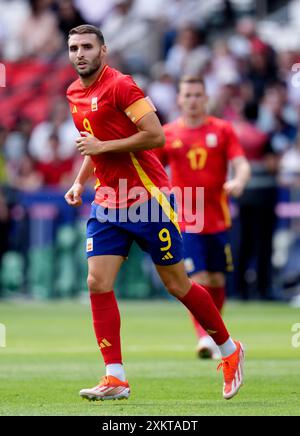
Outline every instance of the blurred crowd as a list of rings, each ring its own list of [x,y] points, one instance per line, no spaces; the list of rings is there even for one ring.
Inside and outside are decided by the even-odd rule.
[[[267,297],[270,290],[273,232],[278,218],[275,213],[280,186],[289,202],[291,192],[300,192],[300,136],[298,130],[300,118],[300,83],[295,66],[300,60],[300,44],[287,44],[280,47],[270,38],[265,38],[255,17],[255,2],[247,1],[247,10],[235,9],[239,1],[211,0],[75,0],[0,0],[0,57],[7,68],[7,87],[0,89],[0,107],[7,115],[0,120],[0,186],[5,187],[0,194],[0,218],[1,234],[5,231],[9,218],[9,207],[5,198],[5,191],[20,189],[31,192],[46,186],[64,190],[71,182],[81,161],[74,149],[74,139],[79,135],[73,125],[63,92],[74,77],[68,66],[66,38],[70,29],[85,22],[99,26],[103,32],[108,48],[110,65],[132,75],[156,105],[162,123],[173,120],[178,114],[176,102],[177,83],[182,74],[200,74],[204,77],[210,101],[209,112],[232,122],[252,167],[252,179],[239,204],[241,229],[238,286],[244,298],[248,298],[247,275],[251,253],[256,252],[256,283],[262,297]],[[27,82],[21,72],[32,65]],[[6,248],[2,237],[0,255]],[[18,100],[28,92],[28,100]],[[24,111],[29,103],[33,109]]]

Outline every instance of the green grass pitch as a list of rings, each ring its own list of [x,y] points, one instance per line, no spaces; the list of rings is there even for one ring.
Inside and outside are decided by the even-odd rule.
[[[222,399],[222,375],[216,372],[216,362],[197,360],[194,353],[195,341],[193,329],[184,308],[178,302],[168,300],[156,302],[121,301],[123,350],[126,373],[131,385],[132,395],[128,401],[87,402],[79,398],[78,392],[81,388],[94,386],[104,371],[93,333],[89,305],[75,302],[28,303],[0,302],[0,322],[7,328],[7,348],[0,348],[0,415],[92,415],[105,416],[142,415],[147,416],[162,415],[191,416],[214,415],[300,415],[300,348],[292,348],[292,325],[300,322],[300,310],[279,304],[249,304],[231,303],[227,305],[225,319],[232,334],[243,341],[246,347],[245,385],[237,397],[227,402]]]

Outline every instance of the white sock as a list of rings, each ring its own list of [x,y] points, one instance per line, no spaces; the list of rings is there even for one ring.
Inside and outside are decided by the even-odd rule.
[[[117,378],[122,381],[126,381],[125,373],[124,368],[122,364],[110,364],[106,365],[106,376],[110,375]]]
[[[234,342],[231,338],[231,337],[223,344],[218,346],[221,354],[223,359],[229,356],[235,352],[237,348]]]

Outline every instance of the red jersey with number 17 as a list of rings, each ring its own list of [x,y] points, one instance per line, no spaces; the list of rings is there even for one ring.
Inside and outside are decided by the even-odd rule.
[[[98,79],[90,86],[86,88],[82,86],[79,79],[72,83],[66,92],[75,125],[79,131],[86,131],[102,141],[115,140],[129,137],[139,132],[136,124],[145,115],[156,110],[145,97],[143,93],[130,76],[126,76],[114,69],[106,65],[102,70]],[[95,166],[95,174],[98,179],[96,190],[95,202],[104,206],[113,208],[128,207],[138,199],[147,200],[150,196],[150,192],[152,188],[170,187],[170,183],[163,167],[153,150],[116,153],[105,153],[91,157]],[[112,189],[116,197],[108,196],[104,193]],[[135,192],[132,198],[128,198],[128,191],[133,188]],[[123,184],[118,183],[123,179]],[[137,194],[140,188],[141,194]]]
[[[163,127],[166,137],[166,143],[165,147],[156,151],[163,164],[170,166],[171,174],[171,180],[173,187],[179,187],[183,193],[185,187],[193,187],[193,198],[189,201],[178,201],[179,216],[183,218],[180,224],[181,230],[185,230],[187,224],[192,224],[184,221],[184,216],[191,216],[204,211],[204,227],[201,233],[208,234],[222,232],[230,227],[231,221],[227,196],[222,186],[226,181],[229,161],[244,154],[243,150],[231,125],[226,121],[213,117],[208,116],[205,121],[200,127],[192,128],[187,127],[181,118]],[[204,210],[200,211],[196,209],[195,187],[204,187]],[[191,209],[185,212],[181,210],[182,205]]]

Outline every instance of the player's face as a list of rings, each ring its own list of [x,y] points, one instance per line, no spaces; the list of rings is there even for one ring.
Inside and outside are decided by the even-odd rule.
[[[206,107],[208,100],[205,90],[204,86],[200,83],[181,83],[178,98],[178,103],[183,115],[191,117],[200,117],[206,114]]]
[[[76,70],[79,75],[84,78],[87,78],[91,76],[100,69],[106,54],[106,46],[101,44],[97,38],[96,34],[84,34],[80,35],[72,35],[70,38],[68,43],[69,47],[69,57],[70,61]]]

